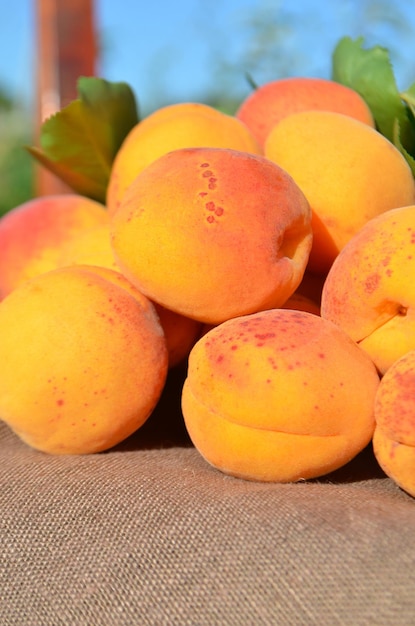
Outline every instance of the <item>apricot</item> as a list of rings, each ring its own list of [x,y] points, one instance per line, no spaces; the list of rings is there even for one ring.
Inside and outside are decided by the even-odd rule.
[[[182,393],[182,409],[186,427],[192,442],[208,463],[225,473],[245,479],[262,481],[289,482],[322,476],[346,464],[371,441],[374,429],[374,397],[379,384],[379,377],[371,360],[338,326],[311,313],[286,309],[271,309],[226,321],[207,332],[195,345],[189,355],[188,370]]]
[[[108,223],[108,215],[103,205],[78,194],[64,194],[38,197],[21,204],[4,215],[0,220],[0,300],[24,281],[44,272],[54,269],[59,265],[63,247],[82,233]]]
[[[404,157],[392,143],[377,131],[366,124],[343,114],[325,111],[307,111],[293,114],[284,119],[271,131],[265,144],[264,154],[283,168],[292,176],[309,201],[312,211],[313,244],[307,269],[315,273],[326,274],[340,251],[351,238],[370,219],[387,210],[414,203],[415,197],[415,182],[410,168]]]
[[[373,448],[376,459],[385,473],[404,490],[415,498],[415,350],[411,350],[392,364],[381,380],[375,399],[375,419],[376,425],[373,440]]]
[[[26,281],[10,293],[0,304],[0,361],[3,365],[0,376],[0,417],[26,443],[36,449],[53,454],[87,454],[109,449],[136,431],[147,419],[158,402],[166,380],[168,359],[164,334],[153,305],[145,296],[131,295],[126,289],[83,266],[73,266],[49,271]]]
[[[127,136],[117,154],[112,167],[107,193],[106,202],[110,215],[117,209],[127,188],[138,174],[148,165],[164,154],[174,149],[207,146],[211,147],[228,148],[260,154],[262,150],[245,125],[234,117],[201,103],[185,102],[161,107],[137,124]]]
[[[384,374],[393,362],[415,347],[415,283],[412,279],[415,257],[415,204],[388,211],[372,219],[356,234],[339,254],[326,278],[322,292],[321,315],[341,327],[371,358],[381,374]]]
[[[204,323],[215,324],[234,316],[282,305],[295,290],[301,281],[308,258],[312,238],[309,206],[304,195],[288,174],[278,166],[262,156],[229,149],[211,148],[192,148],[172,151],[147,167],[130,186],[111,221],[111,240],[116,261],[122,273],[151,300],[171,310]]]
[[[335,81],[312,77],[290,77],[270,81],[256,88],[241,104],[236,113],[236,117],[245,123],[259,143],[263,147],[268,136],[274,126],[287,116],[301,111],[312,110],[326,110],[345,114],[370,126],[375,127],[373,116],[365,100],[355,91]]]

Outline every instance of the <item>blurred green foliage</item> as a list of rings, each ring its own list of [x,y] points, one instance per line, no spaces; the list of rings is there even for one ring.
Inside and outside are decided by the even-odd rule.
[[[33,160],[23,147],[28,141],[27,137],[18,137],[9,141],[6,146],[2,146],[0,161],[0,216],[3,215],[11,209],[28,200],[32,197],[34,183]]]
[[[31,198],[33,194],[34,182],[34,166],[33,159],[27,152],[24,146],[32,141],[29,115],[21,107],[5,90],[0,88],[0,216],[15,207]]]

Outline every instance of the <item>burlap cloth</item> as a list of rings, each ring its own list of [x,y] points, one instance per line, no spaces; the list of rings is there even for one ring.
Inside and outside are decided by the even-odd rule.
[[[228,477],[208,465],[189,442],[181,419],[176,385],[169,384],[160,406],[144,427],[126,442],[109,452],[89,456],[55,457],[29,449],[4,425],[0,426],[0,626],[15,626],[222,625],[307,625],[394,626],[415,624],[415,501],[381,473],[369,448],[343,469],[323,479],[297,484],[261,484]]]

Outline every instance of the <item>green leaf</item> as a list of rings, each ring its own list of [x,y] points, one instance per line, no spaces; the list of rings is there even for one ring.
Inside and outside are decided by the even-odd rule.
[[[393,143],[396,138],[396,123],[398,123],[400,140],[399,145],[405,147],[405,151],[414,154],[415,140],[415,131],[408,114],[408,109],[398,90],[388,50],[378,45],[368,49],[363,49],[363,37],[358,38],[354,41],[349,37],[344,37],[338,43],[333,53],[332,79],[353,89],[361,95],[370,108],[378,130]]]
[[[76,192],[101,202],[105,203],[107,187],[113,161],[126,135],[139,121],[135,97],[130,87],[125,82],[113,83],[97,77],[80,77],[77,84],[78,98],[42,123],[40,138],[40,147],[27,147],[28,152],[43,165],[67,184]]]

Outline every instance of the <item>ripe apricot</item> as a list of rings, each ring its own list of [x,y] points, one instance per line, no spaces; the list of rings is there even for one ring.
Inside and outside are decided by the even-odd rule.
[[[346,114],[372,127],[376,126],[372,114],[365,100],[355,91],[335,81],[312,77],[289,77],[268,82],[256,88],[241,104],[236,113],[236,117],[245,123],[259,143],[263,147],[268,136],[274,126],[287,116],[304,110],[326,110]]]
[[[145,296],[139,297],[84,266],[71,266],[41,274],[20,285],[0,303],[0,361],[3,365],[0,374],[0,416],[23,441],[36,449],[53,454],[83,454],[97,452],[110,448],[136,431],[147,419],[156,405],[164,387],[167,373],[167,351],[164,335],[153,305]]]
[[[372,219],[356,234],[339,254],[327,276],[323,287],[321,305],[321,313],[323,317],[337,324],[352,337],[371,358],[382,375],[392,364],[405,353],[415,348],[415,283],[412,279],[415,257],[415,204],[387,211]]]
[[[415,498],[415,350],[411,350],[392,364],[381,380],[375,399],[375,417],[376,425],[373,440],[373,448],[376,459],[384,472],[404,490]]]
[[[54,269],[59,266],[63,247],[73,240],[92,229],[108,223],[108,215],[103,205],[78,194],[64,194],[60,195],[42,196],[28,201],[16,207],[4,215],[0,220],[0,299],[24,281],[41,273]]]
[[[207,332],[194,346],[189,356],[188,371],[182,394],[182,410],[189,436],[203,457],[212,465],[225,473],[252,480],[287,482],[316,477],[329,473],[347,463],[370,442],[374,428],[374,397],[379,384],[379,377],[371,360],[338,326],[311,313],[286,309],[272,309],[226,321]]]
[[[351,238],[368,220],[387,210],[414,203],[415,197],[415,185],[411,169],[403,156],[391,142],[370,126],[343,114],[326,111],[304,111],[285,118],[270,132],[265,145],[265,155],[286,170],[294,179],[306,196],[312,209],[313,244],[307,269],[312,272],[326,274],[338,253]]]
[[[127,136],[117,154],[111,170],[106,202],[109,213],[112,214],[118,207],[127,188],[138,174],[148,165],[167,152],[181,148],[209,146],[223,148],[229,148],[261,154],[262,150],[245,125],[234,117],[201,103],[185,102],[159,108],[136,125]]]
[[[215,324],[234,316],[284,304],[301,281],[308,258],[312,239],[309,206],[304,195],[288,174],[278,166],[262,156],[229,149],[211,148],[192,148],[172,151],[147,167],[130,186],[111,221],[112,245],[116,261],[122,272],[141,291],[154,301],[169,309],[205,323]]]

